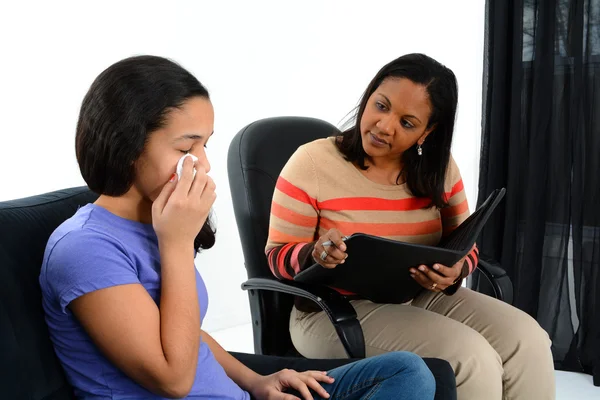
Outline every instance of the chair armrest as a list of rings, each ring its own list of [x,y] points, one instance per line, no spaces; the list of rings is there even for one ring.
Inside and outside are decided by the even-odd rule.
[[[498,262],[486,256],[482,255],[479,260],[479,267],[482,271],[482,273],[486,275],[489,279],[493,279],[502,277],[507,275],[506,271],[504,270]]]
[[[326,286],[308,284],[291,281],[281,281],[274,278],[251,278],[242,284],[242,290],[258,289],[263,290],[276,291],[303,297],[311,300],[318,304],[328,315],[334,323],[352,319],[356,319],[357,315],[355,310],[346,298],[345,298],[336,291]]]
[[[478,268],[482,275],[490,284],[494,292],[494,297],[510,304],[512,304],[513,298],[513,285],[509,277],[506,272],[498,262],[482,254],[479,259]]]
[[[365,358],[365,346],[363,333],[355,310],[347,299],[334,290],[324,285],[317,285],[302,283],[291,281],[281,281],[274,278],[251,278],[242,284],[242,290],[264,290],[280,292],[292,295],[303,297],[311,300],[320,306],[327,315],[333,324],[347,353],[350,358]]]

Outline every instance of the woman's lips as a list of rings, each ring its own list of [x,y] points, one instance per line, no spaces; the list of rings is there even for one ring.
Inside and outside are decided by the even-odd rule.
[[[375,135],[373,133],[369,132],[369,135],[371,143],[372,144],[377,147],[387,147],[388,145],[389,144],[385,141],[379,138]]]

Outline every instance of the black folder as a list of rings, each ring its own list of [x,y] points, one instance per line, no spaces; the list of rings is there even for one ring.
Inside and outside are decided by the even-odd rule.
[[[346,239],[348,259],[333,269],[327,269],[316,263],[295,276],[294,280],[301,282],[321,284],[352,292],[376,303],[403,303],[412,299],[423,289],[410,275],[409,269],[421,265],[431,266],[436,263],[452,266],[470,252],[489,217],[505,195],[505,188],[495,190],[473,214],[436,246],[429,246],[396,241],[366,234],[356,233]]]

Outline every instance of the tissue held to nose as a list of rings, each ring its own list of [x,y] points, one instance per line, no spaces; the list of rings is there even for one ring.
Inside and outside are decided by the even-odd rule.
[[[176,172],[178,176],[178,180],[180,180],[183,166],[183,163],[186,157],[191,157],[193,161],[193,162],[197,162],[198,158],[197,157],[193,155],[188,153],[181,157],[178,162],[176,169]],[[195,177],[196,172],[196,168],[194,168],[193,171],[193,176]]]

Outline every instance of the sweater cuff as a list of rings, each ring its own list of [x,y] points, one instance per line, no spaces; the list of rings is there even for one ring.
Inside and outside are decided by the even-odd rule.
[[[313,241],[304,246],[301,250],[298,255],[298,260],[300,267],[300,272],[315,264],[316,262],[312,256],[313,251],[316,243],[316,241]]]

